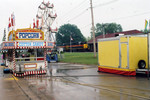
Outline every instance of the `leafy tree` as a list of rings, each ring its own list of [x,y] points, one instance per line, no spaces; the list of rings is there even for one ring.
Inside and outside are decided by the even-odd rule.
[[[122,32],[122,26],[120,24],[112,23],[103,23],[105,24],[101,23],[103,24],[97,23],[95,29],[95,36],[98,36],[104,34],[102,33],[107,34],[119,32]],[[91,33],[92,33],[92,32],[91,31]]]
[[[84,36],[82,34],[80,30],[81,29],[77,29],[79,28],[75,25],[67,24],[62,25],[59,29],[57,34],[56,32],[56,41],[57,45],[69,44],[72,37],[72,41],[70,42],[74,43],[81,42],[85,42],[86,40]]]
[[[140,31],[143,32],[145,34],[146,34],[150,33],[150,29],[146,30],[148,29],[144,30],[146,29]]]
[[[92,40],[91,39],[91,37],[89,35],[86,39],[86,41]]]

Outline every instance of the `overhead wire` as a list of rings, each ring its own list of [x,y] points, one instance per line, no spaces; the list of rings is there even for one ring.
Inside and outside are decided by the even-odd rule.
[[[113,0],[105,3],[104,3],[93,6],[93,8],[95,8],[107,5],[111,4],[120,0]]]
[[[80,28],[81,29],[83,29],[93,24],[91,23],[89,24],[88,24]]]
[[[150,14],[150,11],[146,11],[148,12],[144,12],[132,15],[123,17],[116,18],[108,20],[104,20],[106,21],[115,20],[119,20],[129,18],[137,16],[145,15],[146,14]]]
[[[73,17],[68,20],[68,17],[71,17],[69,16],[70,13],[69,12],[71,12],[71,13],[75,13],[77,10],[75,9],[75,10],[73,9],[69,11],[68,14],[66,14],[68,17],[67,16],[65,20],[63,20],[64,22],[68,23],[69,22],[73,21],[73,20],[76,20],[78,17],[82,16],[84,14],[88,11],[88,9],[90,9],[90,7],[85,9],[86,9],[81,12],[80,13]],[[138,14],[134,14],[135,15],[125,16],[126,17],[114,18],[114,19],[110,19],[110,20],[120,20],[120,19],[126,19],[126,18],[134,17],[134,16],[140,16],[145,14],[149,14],[150,13],[150,11],[147,12],[139,13]],[[93,6],[93,9],[99,8],[98,7],[102,7],[102,6],[108,5],[116,2],[120,0],[111,0],[112,1],[106,2],[106,3],[98,4],[98,5]],[[85,3],[86,4],[85,2],[86,0],[82,1],[78,6],[75,6],[76,8],[80,8],[83,7],[82,3]],[[81,28],[85,28],[92,24],[89,24]],[[65,20],[67,20],[66,22]],[[74,15],[74,14],[71,14]],[[82,5],[82,6],[81,5]],[[79,7],[78,7],[79,6]],[[74,11],[73,10],[74,10]],[[108,20],[107,20],[108,21]]]
[[[89,8],[86,9],[71,19],[70,19],[66,22],[70,22],[71,20],[75,20],[76,19],[82,15],[89,10],[87,9]]]
[[[69,13],[71,13],[76,9],[80,7],[85,1],[86,1],[88,0],[83,0],[83,2],[82,2],[78,5],[77,5],[69,11],[66,13],[65,14],[65,15]]]
[[[72,18],[67,21],[68,22],[69,22],[76,19],[81,16],[89,9],[91,8],[89,7],[83,11],[79,14]],[[119,0],[114,0],[101,4],[99,4],[93,7],[93,8],[97,8],[98,7],[107,5],[115,2]],[[86,1],[87,0],[85,0],[85,1]]]
[[[84,8],[89,8],[87,7],[86,7],[88,2],[84,2],[88,0],[84,0],[84,1],[80,3],[80,4],[76,6],[71,10],[64,15],[66,16],[63,16],[62,20],[63,18],[64,22],[67,22],[69,18],[72,19],[75,17],[71,18],[69,17],[72,17],[72,15],[78,16],[79,14],[77,13],[82,11],[83,12],[87,10]],[[85,10],[82,10],[83,9]]]

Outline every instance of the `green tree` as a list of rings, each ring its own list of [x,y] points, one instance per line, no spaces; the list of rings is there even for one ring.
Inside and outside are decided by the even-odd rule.
[[[85,38],[82,34],[80,30],[81,29],[77,29],[79,28],[75,25],[70,24],[66,24],[62,25],[59,29],[57,34],[56,32],[56,44],[58,45],[69,44],[72,37],[73,40],[70,42],[75,43],[80,42],[84,42],[87,40]]]
[[[148,29],[144,30],[146,29],[140,31],[143,32],[145,34],[146,34],[150,33],[150,29],[146,30]]]
[[[89,35],[86,39],[86,41],[92,40],[91,39],[91,37]]]
[[[122,32],[122,26],[120,24],[112,23],[103,23],[105,24],[101,23],[103,24],[97,23],[95,29],[95,36],[98,36],[104,34],[102,33],[107,34],[119,32]]]

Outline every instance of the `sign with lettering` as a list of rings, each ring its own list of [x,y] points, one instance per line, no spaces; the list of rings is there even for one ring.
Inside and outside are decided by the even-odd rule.
[[[44,40],[44,32],[40,30],[36,29],[32,29],[30,28],[28,29],[18,29],[15,33],[15,40]]]
[[[36,68],[37,68],[37,64],[36,63],[34,64],[24,64],[25,69]]]
[[[15,42],[3,42],[3,46],[2,49],[4,49],[9,48],[7,49],[15,48]]]
[[[20,39],[40,39],[40,33],[34,32],[18,32],[19,38]]]
[[[52,48],[54,47],[54,42],[47,42],[47,47]]]
[[[48,41],[48,46],[53,46],[53,43],[49,42]]]
[[[44,46],[45,46],[45,42],[18,42],[17,45],[19,47],[31,47],[29,46],[33,47],[37,46],[35,47]]]

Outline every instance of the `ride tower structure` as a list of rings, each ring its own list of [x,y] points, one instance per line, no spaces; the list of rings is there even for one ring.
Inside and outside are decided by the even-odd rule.
[[[55,42],[55,35],[53,35],[57,32],[57,28],[53,29],[52,30],[52,26],[57,16],[56,12],[54,10],[54,4],[47,2],[46,4],[44,1],[39,5],[36,17],[37,21],[36,19],[36,28],[39,29],[40,29],[44,32],[45,38],[44,40],[51,41]],[[39,23],[41,23],[40,27],[39,24]]]

